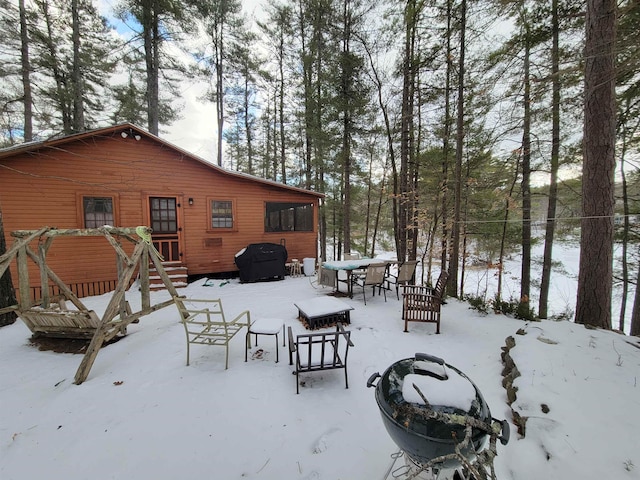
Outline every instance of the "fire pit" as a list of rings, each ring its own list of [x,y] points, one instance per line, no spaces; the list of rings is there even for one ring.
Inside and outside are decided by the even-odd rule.
[[[392,364],[382,375],[375,373],[368,380],[367,387],[375,387],[375,397],[387,432],[402,451],[415,463],[439,469],[455,469],[461,465],[460,455],[471,463],[494,431],[489,406],[476,386],[464,373],[439,358],[423,353],[416,353],[415,357],[403,359]],[[509,433],[508,422],[501,421],[502,435],[500,439],[504,445],[508,442]],[[472,425],[471,435],[465,446],[466,425]]]

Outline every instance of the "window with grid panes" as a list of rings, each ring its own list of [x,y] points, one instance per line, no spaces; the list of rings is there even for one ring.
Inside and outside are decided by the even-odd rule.
[[[114,220],[113,197],[83,197],[83,206],[84,228],[98,228],[107,225],[114,225]]]
[[[303,203],[277,202],[267,202],[265,205],[265,232],[292,231],[304,231],[306,232],[313,231],[313,204]]]
[[[211,227],[215,229],[218,228],[233,228],[233,206],[232,201],[226,200],[211,200]]]
[[[177,233],[176,201],[175,198],[153,197],[150,198],[152,230],[156,233]]]

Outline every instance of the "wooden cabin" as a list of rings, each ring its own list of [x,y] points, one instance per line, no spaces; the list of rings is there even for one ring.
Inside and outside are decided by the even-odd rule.
[[[317,258],[318,209],[322,194],[223,169],[183,150],[130,123],[41,142],[31,142],[0,150],[0,208],[8,247],[14,240],[9,232],[20,230],[35,230],[45,226],[61,229],[86,229],[110,225],[116,227],[149,226],[153,229],[152,242],[164,258],[165,269],[191,276],[237,273],[234,255],[250,243],[282,243],[287,249],[289,259]],[[47,254],[47,264],[79,297],[104,293],[113,289],[118,278],[112,247],[101,238],[57,239]],[[29,277],[38,279],[36,267]],[[32,293],[34,299],[40,297],[36,287]],[[17,273],[12,265],[14,279]]]

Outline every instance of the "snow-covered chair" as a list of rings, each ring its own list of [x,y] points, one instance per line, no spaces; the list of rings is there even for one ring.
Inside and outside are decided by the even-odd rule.
[[[341,323],[337,323],[335,332],[327,332],[298,335],[294,337],[291,327],[288,327],[289,349],[289,357],[290,365],[293,365],[293,356],[295,352],[295,369],[294,374],[296,378],[296,393],[299,394],[299,374],[335,369],[345,369],[345,385],[348,390],[347,360],[349,348],[354,345],[350,339],[350,331],[344,329]]]

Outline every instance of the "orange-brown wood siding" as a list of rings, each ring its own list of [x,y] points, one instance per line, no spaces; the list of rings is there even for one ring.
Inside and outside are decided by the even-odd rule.
[[[175,196],[180,206],[178,210],[179,223],[182,228],[183,254],[182,260],[190,275],[235,271],[234,255],[248,244],[264,242],[285,243],[290,258],[317,257],[317,196],[280,188],[243,178],[225,175],[173,149],[145,137],[138,141],[115,134],[102,137],[92,137],[56,148],[0,159],[0,203],[8,245],[14,243],[10,231],[39,229],[44,225],[59,228],[83,228],[81,195],[100,196],[115,196],[115,226],[128,227],[149,224],[146,199],[150,196]],[[116,277],[115,253],[106,240],[101,238],[55,238],[47,258],[53,270],[67,283],[112,279]],[[266,201],[305,202],[314,204],[314,232],[264,232],[264,206]],[[235,228],[231,231],[215,232],[211,230],[207,203],[210,198],[233,201],[235,208]],[[32,284],[39,284],[39,272],[33,267],[30,274]],[[123,245],[129,253],[132,249],[129,242],[123,239]],[[11,275],[17,276],[14,263]],[[188,198],[193,198],[193,205],[189,205]]]

